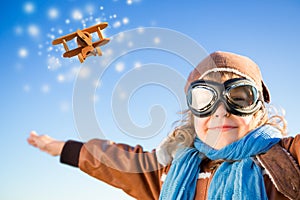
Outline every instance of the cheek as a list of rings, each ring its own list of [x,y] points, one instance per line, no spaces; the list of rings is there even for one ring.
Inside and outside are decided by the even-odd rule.
[[[250,116],[240,117],[240,121],[242,125],[243,123],[245,126],[249,126],[252,122],[253,121],[253,117],[251,114]]]
[[[255,128],[255,123],[253,119],[253,115],[249,115],[251,116],[240,117],[237,119],[239,122],[240,132],[239,130],[240,136],[241,137],[245,135],[251,130]]]
[[[204,141],[205,138],[207,134],[207,125],[209,120],[207,116],[207,118],[202,118],[194,117],[194,123],[195,131],[197,135],[200,139]]]

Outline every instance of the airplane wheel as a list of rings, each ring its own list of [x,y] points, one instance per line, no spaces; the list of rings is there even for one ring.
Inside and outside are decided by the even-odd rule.
[[[96,49],[98,56],[102,56],[102,52],[100,48],[99,47],[97,48]]]
[[[80,54],[78,54],[78,58],[81,63],[85,62],[84,61],[84,59],[82,55]]]

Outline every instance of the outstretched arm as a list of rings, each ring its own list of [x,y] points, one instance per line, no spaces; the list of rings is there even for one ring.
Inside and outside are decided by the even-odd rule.
[[[60,141],[50,137],[47,135],[38,135],[35,131],[31,131],[30,135],[27,140],[29,144],[53,156],[57,156],[61,155],[62,150],[65,143],[64,141]]]

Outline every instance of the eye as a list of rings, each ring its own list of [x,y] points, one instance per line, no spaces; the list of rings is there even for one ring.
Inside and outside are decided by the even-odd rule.
[[[250,106],[254,103],[255,99],[255,95],[254,95],[256,90],[251,86],[247,86],[240,86],[230,89],[228,93],[228,97],[231,103],[232,103],[240,107],[245,107],[243,108]]]

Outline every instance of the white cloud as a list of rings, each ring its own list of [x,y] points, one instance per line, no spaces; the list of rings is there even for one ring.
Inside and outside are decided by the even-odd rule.
[[[20,48],[18,52],[19,57],[24,58],[26,58],[28,55],[28,50],[25,48]]]
[[[29,14],[34,12],[35,8],[34,4],[31,2],[26,2],[23,7],[23,8],[25,12],[25,13]]]
[[[115,69],[117,72],[122,72],[124,70],[125,66],[123,62],[120,62],[116,64]]]
[[[56,19],[59,15],[59,13],[58,9],[54,8],[50,8],[48,11],[48,15],[50,19]]]
[[[100,10],[104,10],[104,7],[102,6],[100,6]]]
[[[75,10],[72,12],[72,16],[74,20],[80,20],[84,17],[83,16],[80,10]]]
[[[33,37],[34,37],[38,36],[40,32],[39,27],[33,24],[31,25],[29,25],[27,30],[28,30],[29,35]]]
[[[66,24],[69,24],[70,22],[69,18],[68,20],[67,18],[65,21]]]

